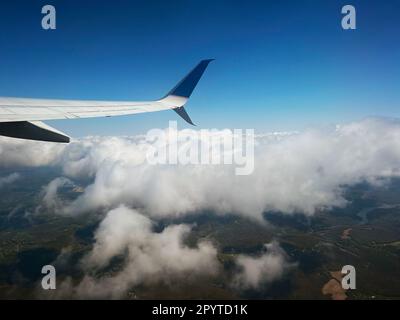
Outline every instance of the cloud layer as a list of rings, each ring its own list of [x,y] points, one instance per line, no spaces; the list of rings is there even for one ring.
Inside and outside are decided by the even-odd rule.
[[[281,278],[294,264],[288,262],[288,257],[284,251],[276,241],[269,244],[264,244],[265,252],[259,256],[255,257],[247,255],[239,255],[237,258],[236,263],[239,268],[239,272],[236,275],[233,283],[237,287],[244,289],[257,289],[261,286],[272,282]]]
[[[68,278],[62,282],[52,294],[56,298],[103,299],[117,299],[126,297],[127,293],[134,289],[139,285],[151,285],[161,283],[171,286],[175,286],[181,282],[187,283],[202,276],[213,277],[220,275],[223,267],[217,257],[217,249],[211,242],[205,241],[198,242],[195,247],[189,247],[184,241],[191,231],[191,226],[186,224],[177,224],[168,226],[160,232],[154,232],[153,227],[153,222],[147,217],[135,210],[122,206],[108,212],[95,233],[95,241],[90,251],[80,260],[79,265],[84,274],[81,280],[77,283]],[[255,289],[280,279],[294,264],[289,262],[287,255],[277,242],[273,242],[264,246],[264,252],[257,256],[251,256],[242,254],[237,256],[234,261],[237,267],[232,279],[232,286],[238,290]],[[56,268],[60,264],[67,265],[71,253],[64,249],[56,261]],[[115,261],[116,257],[122,259],[116,271]],[[99,271],[103,271],[101,277],[97,276]],[[111,267],[113,272],[104,271]]]
[[[1,188],[9,184],[11,184],[15,182],[16,181],[21,178],[20,174],[18,173],[11,173],[11,174],[1,177],[0,178],[0,188]]]
[[[63,210],[63,202],[59,199],[58,194],[59,189],[66,186],[73,186],[73,182],[67,178],[63,177],[60,177],[53,179],[49,184],[43,187],[42,194],[42,205],[47,209],[51,209],[59,211],[59,210]]]
[[[399,175],[400,153],[400,124],[398,120],[378,119],[369,119],[324,130],[310,130],[296,134],[269,134],[256,136],[254,163],[255,167],[254,173],[248,176],[236,176],[232,165],[152,165],[146,162],[146,152],[153,146],[143,136],[127,137],[93,137],[76,141],[66,146],[1,138],[0,165],[48,166],[60,166],[68,179],[89,178],[93,181],[78,198],[63,209],[64,214],[75,214],[94,210],[115,208],[121,204],[140,209],[149,217],[177,217],[209,209],[218,214],[236,214],[255,219],[262,219],[262,213],[268,209],[288,213],[298,212],[310,216],[318,209],[347,205],[343,195],[343,187],[365,181],[374,183]],[[186,137],[191,131],[185,130]]]
[[[219,268],[216,249],[210,242],[199,242],[195,248],[186,246],[183,241],[191,230],[191,226],[183,224],[167,226],[161,233],[154,232],[152,228],[152,221],[147,217],[134,210],[123,207],[119,207],[108,212],[95,234],[95,243],[92,249],[81,261],[81,266],[86,274],[81,282],[74,286],[70,280],[65,281],[60,287],[56,294],[63,296],[70,296],[78,298],[121,298],[133,287],[139,284],[150,284],[160,282],[168,282],[179,280],[186,280],[203,275],[215,275]],[[91,274],[96,271],[109,266],[114,258],[124,256],[123,268],[111,275],[99,279]]]
[[[265,211],[272,210],[288,214],[296,212],[312,216],[316,211],[336,206],[346,206],[344,192],[347,186],[366,181],[372,184],[381,184],[400,173],[400,121],[387,119],[367,119],[327,129],[308,130],[302,133],[257,135],[255,140],[254,173],[247,176],[237,176],[233,165],[153,165],[146,162],[146,154],[154,145],[143,136],[127,137],[90,137],[65,145],[0,138],[0,167],[10,167],[27,166],[50,166],[62,168],[63,176],[52,181],[43,189],[41,205],[37,211],[50,209],[59,213],[73,215],[86,212],[106,212],[105,216],[96,232],[94,246],[80,263],[85,275],[77,285],[70,280],[62,282],[60,293],[76,297],[103,298],[118,298],[137,285],[158,282],[167,282],[182,277],[217,274],[220,267],[217,258],[217,249],[210,242],[199,242],[195,248],[186,246],[184,240],[192,228],[187,224],[170,225],[160,232],[153,231],[153,220],[196,214],[205,210],[220,214],[234,214],[261,221]],[[258,257],[240,255],[236,261],[239,271],[234,277],[234,284],[240,288],[256,288],[280,278],[291,266],[285,254],[276,242],[265,246],[266,251]],[[78,185],[82,180],[90,182],[74,200],[60,200],[58,194],[59,188]],[[122,257],[124,262],[120,270],[107,277],[97,278],[95,272],[111,267],[114,260]],[[177,134],[182,138],[179,143],[186,143],[188,138],[197,132],[185,130]],[[4,183],[11,183],[16,176],[11,175],[0,179]],[[214,134],[226,135],[226,131]]]

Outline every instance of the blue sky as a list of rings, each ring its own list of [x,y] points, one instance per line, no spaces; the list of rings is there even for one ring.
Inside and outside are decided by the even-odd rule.
[[[0,2],[0,96],[9,96],[78,99],[143,100],[159,98],[167,92],[202,58],[216,58],[196,89],[187,107],[188,112],[199,128],[254,128],[260,132],[280,130],[300,130],[306,127],[326,125],[360,119],[369,116],[400,117],[400,41],[400,1],[303,1],[299,0],[287,1],[190,1],[82,1],[18,0]],[[101,119],[50,121],[52,125],[75,137],[87,135],[127,135],[145,132],[151,128],[168,126],[168,120],[178,119],[174,112],[165,112]],[[52,3],[57,9],[57,31],[45,31],[41,29],[41,6]],[[341,28],[341,7],[346,4],[353,4],[357,10],[357,30],[345,31]],[[179,119],[178,124],[181,129],[189,126]]]

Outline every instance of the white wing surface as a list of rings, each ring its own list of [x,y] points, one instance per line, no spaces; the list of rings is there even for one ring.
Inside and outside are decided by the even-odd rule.
[[[69,137],[41,122],[43,120],[70,119],[117,116],[148,112],[153,112],[172,109],[176,112],[189,123],[193,124],[186,112],[184,107],[194,89],[208,65],[213,60],[203,60],[163,98],[159,100],[138,102],[130,101],[105,101],[71,100],[35,99],[18,98],[0,97],[0,135],[26,139],[59,142],[69,142]]]

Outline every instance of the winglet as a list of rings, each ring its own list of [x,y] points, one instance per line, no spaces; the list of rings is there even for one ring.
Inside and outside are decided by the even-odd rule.
[[[188,123],[194,126],[195,126],[195,125],[190,118],[186,111],[184,107],[182,107],[184,106],[173,109],[176,113],[180,116]]]
[[[187,122],[192,125],[195,125],[192,121],[184,108],[184,106],[188,100],[203,74],[210,62],[211,62],[215,59],[206,59],[208,60],[203,60],[190,72],[160,101],[170,104],[172,109],[179,115]]]
[[[189,98],[200,79],[210,62],[215,59],[206,59],[208,60],[203,60],[187,75],[166,95],[169,96],[177,96],[187,98]]]

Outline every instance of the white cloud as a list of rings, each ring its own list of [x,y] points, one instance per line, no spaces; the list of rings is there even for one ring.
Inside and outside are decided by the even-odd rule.
[[[47,209],[51,209],[62,210],[63,206],[63,202],[58,196],[58,192],[60,188],[67,186],[74,186],[73,182],[69,179],[64,177],[59,177],[54,179],[42,189],[42,205]]]
[[[395,121],[371,119],[342,126],[330,131],[312,130],[303,133],[291,135],[261,136],[257,138],[254,174],[247,176],[235,176],[232,166],[198,166],[194,165],[180,166],[153,166],[132,161],[124,154],[120,157],[116,156],[117,152],[113,151],[111,158],[103,146],[111,143],[107,140],[98,142],[83,159],[90,159],[93,152],[103,161],[92,163],[92,171],[96,172],[94,183],[86,189],[85,193],[66,210],[72,213],[104,207],[110,207],[123,203],[134,207],[143,208],[151,217],[178,216],[203,210],[211,210],[221,214],[234,213],[261,220],[262,214],[265,210],[275,210],[288,213],[301,212],[310,216],[319,208],[346,205],[343,195],[343,186],[350,185],[366,180],[373,182],[378,178],[398,176],[400,160],[400,123]],[[124,146],[125,153],[142,154],[147,145],[132,143],[126,140],[118,144]],[[128,144],[131,149],[125,149]]]
[[[80,283],[74,286],[71,281],[67,280],[61,284],[55,294],[62,296],[69,296],[81,298],[121,298],[133,287],[139,284],[149,284],[159,282],[164,282],[168,283],[173,280],[188,279],[202,275],[215,275],[218,271],[217,251],[210,242],[199,242],[195,248],[189,247],[184,244],[184,240],[192,228],[187,225],[174,225],[166,227],[162,232],[157,233],[152,230],[152,221],[135,210],[121,207],[108,212],[95,234],[95,243],[92,250],[82,259],[81,265],[86,274]],[[113,258],[125,254],[125,261],[122,269],[109,276],[98,278],[90,274],[95,271],[108,266]]]
[[[233,282],[234,286],[244,289],[256,289],[264,284],[273,282],[281,278],[287,270],[295,265],[288,262],[286,254],[276,241],[271,243],[265,245],[265,252],[259,256],[255,257],[244,255],[238,256],[236,263],[240,271],[237,273]]]
[[[41,165],[61,166],[66,176],[72,179],[79,177],[93,178],[93,183],[89,185],[81,196],[64,208],[64,213],[71,214],[93,210],[114,208],[122,204],[139,209],[150,217],[175,217],[207,210],[222,214],[232,213],[261,220],[264,210],[274,210],[286,213],[300,212],[311,216],[317,209],[347,205],[343,195],[343,187],[365,181],[376,183],[380,179],[398,176],[400,164],[400,121],[387,119],[368,119],[325,130],[308,130],[302,133],[258,135],[256,141],[254,174],[247,176],[236,176],[232,165],[149,165],[145,160],[150,145],[143,136],[127,137],[89,137],[64,146],[43,143],[25,142],[4,138],[0,140],[1,149],[6,157],[1,157],[0,164]],[[185,129],[186,136],[191,132]]]
[[[55,208],[66,214],[75,214],[102,209],[108,212],[97,230],[93,248],[81,263],[85,276],[80,283],[74,284],[69,280],[63,282],[56,293],[92,298],[121,297],[133,286],[160,281],[164,283],[180,277],[218,274],[217,249],[209,242],[200,242],[194,249],[185,245],[183,241],[192,228],[187,225],[171,225],[159,233],[153,231],[152,219],[166,217],[177,217],[206,210],[221,214],[235,214],[261,221],[263,211],[272,210],[288,213],[297,212],[312,216],[318,209],[347,205],[342,193],[347,186],[361,182],[378,183],[400,175],[400,121],[384,119],[369,119],[323,130],[310,130],[300,133],[269,134],[257,136],[254,162],[255,172],[248,176],[236,176],[234,166],[224,165],[151,165],[146,162],[146,152],[151,146],[143,136],[127,137],[90,137],[65,145],[0,138],[0,166],[6,167],[31,166],[56,166],[62,168],[65,178],[56,178],[44,189],[42,205]],[[266,252],[258,257],[240,255],[237,262],[240,271],[235,277],[234,283],[241,288],[257,288],[261,285],[280,278],[291,265],[277,243],[266,245]],[[57,190],[78,178],[88,178],[92,181],[74,201],[68,203],[57,198]],[[110,266],[111,261],[118,256],[125,257],[123,268],[109,276],[98,279],[95,274],[97,270]],[[191,132],[186,130],[185,137]]]
[[[18,180],[21,177],[19,173],[12,173],[8,175],[3,177],[0,177],[0,188],[4,187],[6,185],[11,184]]]
[[[3,137],[0,137],[0,167],[18,167],[22,166],[33,167],[53,165],[61,155],[65,148],[64,146],[60,144],[41,142],[37,142],[19,139],[15,139]]]

